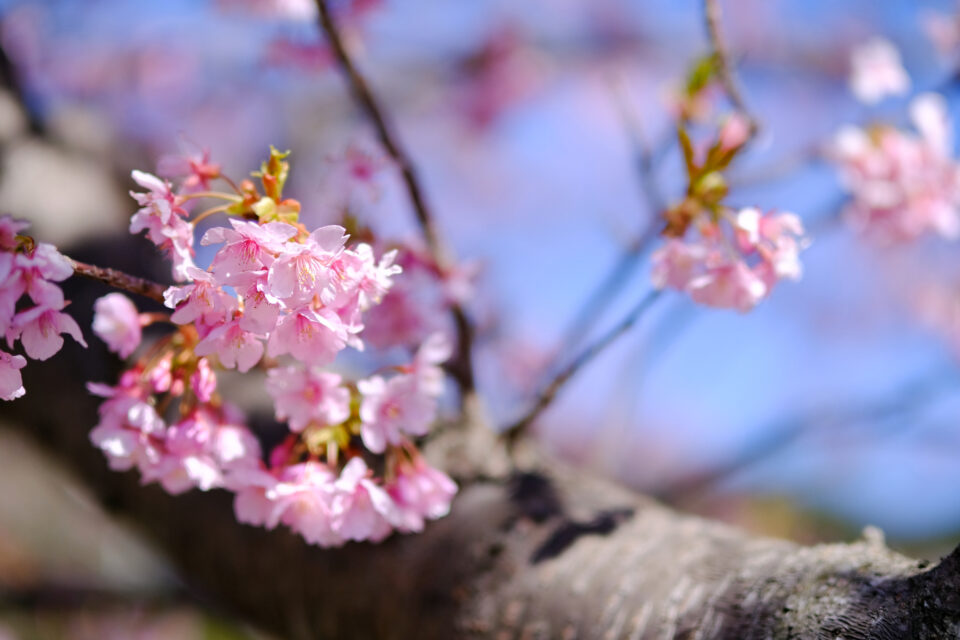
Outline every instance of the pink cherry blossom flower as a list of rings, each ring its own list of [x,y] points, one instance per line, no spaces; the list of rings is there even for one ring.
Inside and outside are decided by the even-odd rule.
[[[349,305],[354,300],[361,311],[369,309],[373,305],[379,303],[392,286],[394,276],[402,272],[402,268],[394,263],[397,253],[396,249],[385,253],[377,264],[372,246],[362,242],[352,249],[344,251],[335,262],[331,265],[338,277],[339,288],[334,299],[325,300],[325,303],[338,307]]]
[[[317,311],[307,308],[302,308],[281,318],[275,330],[270,336],[268,344],[268,354],[273,357],[289,353],[298,360],[307,364],[322,365],[330,364],[339,352],[349,344],[360,346],[359,342],[350,335],[341,318],[334,312],[328,309]]]
[[[73,274],[73,268],[70,262],[51,245],[39,242],[32,251],[14,254],[8,281],[4,286],[10,296],[16,298],[26,292],[37,305],[61,308],[65,304],[61,289],[52,282],[62,281]]]
[[[444,372],[440,365],[448,360],[452,354],[452,346],[448,337],[442,333],[437,332],[428,336],[416,353],[410,371],[417,379],[420,391],[426,395],[436,397],[442,395],[444,388]]]
[[[37,306],[17,314],[13,320],[11,328],[12,333],[8,332],[7,340],[9,345],[12,341],[11,335],[18,336],[27,354],[31,359],[40,360],[46,360],[59,351],[65,342],[61,334],[67,333],[77,342],[83,346],[87,346],[79,327],[73,318],[55,308]]]
[[[864,103],[873,104],[888,96],[905,94],[910,89],[910,79],[903,67],[899,52],[893,44],[882,38],[874,38],[857,47],[851,54],[851,66],[850,87],[855,96]]]
[[[190,387],[197,399],[202,403],[209,403],[216,390],[217,384],[217,378],[207,358],[199,358],[194,372],[190,378]]]
[[[264,269],[259,272],[248,274],[251,279],[247,288],[239,290],[243,301],[243,315],[241,319],[241,327],[245,330],[255,333],[268,334],[272,332],[276,326],[281,310],[280,301],[267,293],[267,271]]]
[[[881,127],[869,132],[851,127],[844,128],[837,135],[831,151],[845,185],[853,196],[844,213],[852,226],[879,242],[888,244],[913,240],[926,233],[932,232],[948,238],[958,237],[960,232],[960,166],[949,156],[953,136],[944,99],[937,94],[922,94],[911,103],[910,114],[919,136],[889,127]]]
[[[172,321],[179,324],[197,322],[202,333],[219,324],[234,311],[237,305],[236,299],[222,290],[211,273],[195,268],[188,268],[187,273],[193,283],[184,286],[170,287],[164,292],[165,306],[175,310],[171,317]]]
[[[441,471],[430,466],[421,456],[417,455],[413,461],[398,464],[396,477],[386,489],[397,506],[401,521],[399,528],[404,531],[422,531],[425,519],[436,519],[446,516],[449,512],[451,502],[457,491],[457,484]]]
[[[435,397],[425,392],[417,376],[410,374],[400,374],[386,381],[379,375],[358,382],[357,386],[363,398],[360,406],[361,434],[364,445],[373,453],[382,453],[388,444],[399,444],[404,441],[403,434],[421,436],[427,433],[436,416],[437,402]]]
[[[802,274],[802,266],[799,260],[799,252],[808,246],[802,223],[796,215],[790,213],[764,214],[754,208],[746,208],[737,213],[736,224],[740,248],[746,255],[755,251],[762,261],[753,269],[763,280],[768,289],[781,279],[798,280]]]
[[[181,184],[181,193],[189,193],[210,190],[210,182],[220,176],[220,165],[210,161],[210,149],[202,149],[192,145],[184,145],[188,147],[181,155],[165,155],[158,160],[157,171],[159,175],[165,178],[185,178]]]
[[[390,495],[370,478],[370,472],[362,458],[354,457],[346,464],[335,484],[336,491],[331,506],[333,514],[332,529],[345,539],[358,541],[367,540],[377,542],[387,537],[392,530],[392,524],[401,522],[399,511]]]
[[[685,290],[698,271],[707,256],[707,248],[701,244],[692,242],[685,242],[676,238],[669,238],[664,245],[655,251],[651,257],[652,267],[651,277],[653,284],[656,288],[663,288],[667,287],[679,290]]]
[[[448,335],[454,334],[447,312],[450,302],[444,282],[432,267],[417,257],[413,251],[404,251],[398,257],[404,276],[395,280],[378,306],[372,308],[364,317],[364,340],[379,348],[402,345],[412,348],[422,343],[429,334],[440,331]]]
[[[802,224],[795,215],[787,213],[762,213],[754,208],[744,208],[723,223],[730,229],[727,235],[719,223],[705,222],[695,225],[697,235],[688,239],[672,238],[652,256],[653,268],[650,276],[656,288],[668,287],[687,292],[694,301],[708,306],[748,311],[770,293],[776,283],[783,279],[799,279],[802,272],[798,253],[807,246]]]
[[[224,485],[224,473],[236,468],[257,468],[260,462],[260,449],[257,439],[244,427],[223,422],[221,416],[204,409],[198,409],[168,428],[164,436],[161,457],[147,468],[142,469],[142,478],[144,482],[158,481],[169,493],[175,494],[196,487],[204,491]]]
[[[181,281],[188,279],[188,270],[193,267],[194,243],[193,226],[183,219],[187,214],[179,199],[173,192],[170,184],[150,174],[134,170],[132,177],[137,184],[146,189],[146,193],[130,192],[141,208],[132,216],[129,231],[134,234],[146,230],[148,239],[167,253],[173,264],[172,275],[176,280]]]
[[[256,526],[263,526],[274,529],[279,519],[274,520],[276,508],[273,501],[267,497],[268,492],[273,495],[273,489],[280,482],[275,475],[261,468],[245,468],[233,469],[226,473],[224,478],[225,486],[234,492],[234,513],[239,522]]]
[[[16,236],[23,230],[29,227],[29,223],[16,219],[9,215],[0,216],[0,251],[11,251],[16,248]]]
[[[200,241],[202,245],[225,243],[223,247],[218,251],[210,267],[217,281],[223,285],[243,285],[249,281],[249,275],[268,267],[274,262],[276,254],[284,250],[284,244],[298,233],[296,227],[282,222],[271,222],[261,225],[254,222],[231,220],[232,229],[224,227],[215,227],[208,230]]]
[[[95,313],[92,326],[95,334],[107,343],[109,349],[123,358],[130,356],[141,343],[141,325],[138,311],[132,301],[122,293],[112,293],[98,299],[94,304]]]
[[[90,434],[91,442],[106,454],[111,469],[126,470],[138,465],[146,467],[157,462],[161,455],[159,450],[166,428],[164,421],[147,401],[148,393],[140,381],[141,369],[131,369],[124,373],[116,387],[92,383],[87,385],[91,393],[107,398],[98,409],[100,420]]]
[[[279,481],[265,492],[265,497],[273,503],[273,508],[264,524],[270,529],[281,521],[310,543],[328,547],[342,545],[345,539],[333,529],[333,503],[336,490],[336,475],[325,465],[315,462],[306,462],[283,468],[280,474]]]
[[[736,309],[741,312],[748,312],[767,294],[768,290],[762,279],[756,274],[742,261],[718,256],[710,262],[705,272],[691,280],[687,287],[693,301],[712,307]]]
[[[24,395],[25,389],[22,383],[22,379],[20,371],[26,364],[26,360],[23,356],[10,354],[0,350],[0,399],[7,401],[11,401]]]
[[[290,307],[295,307],[311,301],[323,291],[332,281],[334,274],[329,265],[340,255],[346,238],[343,228],[335,225],[330,225],[314,230],[305,243],[287,242],[283,251],[270,267],[268,277],[269,293]]]
[[[300,432],[312,421],[322,425],[336,425],[345,421],[350,415],[350,394],[347,388],[341,386],[342,378],[336,374],[325,372],[316,367],[303,368],[291,366],[268,370],[266,388],[268,393],[274,398],[277,420],[288,420],[291,431]]]
[[[255,12],[257,15],[276,17],[293,20],[304,21],[315,19],[317,10],[315,4],[309,0],[217,0],[217,4],[222,8]]]
[[[213,328],[195,347],[195,354],[203,356],[216,354],[222,366],[226,368],[236,368],[242,373],[246,372],[259,362],[264,352],[264,345],[257,335],[243,330],[240,324],[240,318],[236,318]]]

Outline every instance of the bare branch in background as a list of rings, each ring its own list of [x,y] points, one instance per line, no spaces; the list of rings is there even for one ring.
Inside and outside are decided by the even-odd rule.
[[[659,289],[650,292],[615,326],[594,342],[585,348],[564,368],[551,379],[537,395],[535,402],[529,411],[502,432],[508,443],[514,443],[532,422],[554,399],[563,386],[585,366],[640,320],[662,293]]]
[[[373,125],[379,142],[400,170],[404,184],[429,251],[438,268],[445,274],[454,265],[449,250],[443,244],[435,225],[435,218],[428,206],[419,180],[416,175],[412,162],[389,127],[385,112],[369,87],[347,50],[334,19],[327,0],[316,0],[320,26],[330,45],[342,73],[346,78],[354,99]],[[474,384],[472,361],[473,328],[463,308],[456,302],[451,307],[458,336],[458,352],[455,360],[449,368],[464,392],[472,391]]]
[[[717,486],[740,472],[780,453],[806,435],[828,427],[835,429],[841,426],[875,422],[904,414],[923,406],[944,393],[958,390],[958,372],[953,365],[947,368],[925,373],[907,381],[900,388],[875,400],[854,402],[847,405],[818,409],[783,418],[757,431],[761,435],[752,443],[730,459],[719,463],[714,467],[694,472],[654,492],[660,498],[669,502],[681,502],[701,494]]]
[[[716,58],[719,78],[729,99],[749,124],[749,128],[751,137],[755,135],[759,129],[759,122],[749,109],[744,99],[735,75],[729,52],[720,26],[721,14],[719,0],[704,0],[704,14],[707,32],[713,54]]]

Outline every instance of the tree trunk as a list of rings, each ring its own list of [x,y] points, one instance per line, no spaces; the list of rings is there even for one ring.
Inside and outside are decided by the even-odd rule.
[[[449,464],[462,480],[451,516],[429,525],[423,534],[394,536],[383,544],[351,544],[331,551],[309,546],[293,534],[244,526],[235,521],[228,494],[216,491],[171,497],[155,486],[140,486],[136,474],[110,472],[102,455],[88,441],[98,402],[83,389],[84,380],[112,380],[108,357],[93,344],[88,352],[69,346],[49,363],[31,362],[24,372],[28,395],[2,408],[6,421],[16,423],[64,461],[113,513],[132,521],[166,553],[191,589],[242,617],[286,638],[602,638],[736,640],[775,638],[960,638],[960,550],[933,568],[889,551],[876,533],[857,543],[803,547],[786,541],[752,537],[720,524],[674,512],[640,496],[557,463],[538,461],[524,472],[477,468],[473,460],[490,461],[491,440],[477,423],[449,431],[431,444],[431,455]],[[83,314],[103,291],[96,283],[75,282],[68,293],[81,326],[90,326]]]

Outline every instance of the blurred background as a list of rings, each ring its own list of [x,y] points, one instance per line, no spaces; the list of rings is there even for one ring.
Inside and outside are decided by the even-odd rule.
[[[906,123],[908,95],[865,108],[848,89],[850,51],[876,35],[897,45],[915,92],[937,89],[957,116],[960,5],[947,1],[727,0],[722,24],[749,104],[762,123],[761,137],[732,167],[730,204],[796,212],[811,231],[802,281],[783,284],[750,314],[707,309],[669,292],[639,326],[575,378],[535,426],[537,438],[551,451],[675,504],[761,532],[805,541],[853,539],[868,523],[883,528],[892,547],[932,558],[960,542],[960,326],[958,245],[936,238],[894,248],[868,243],[839,218],[846,199],[835,169],[820,152],[843,124]],[[693,0],[483,0],[337,0],[336,11],[345,35],[420,172],[440,227],[475,282],[468,309],[478,323],[478,382],[495,423],[506,424],[521,413],[550,367],[611,326],[650,289],[647,260],[633,248],[663,203],[675,201],[686,187],[672,118],[678,89],[707,48],[701,3]],[[397,237],[416,236],[415,221],[395,170],[388,167],[346,194],[341,159],[358,148],[377,155],[373,135],[352,104],[318,30],[312,3],[293,0],[0,0],[0,72],[0,211],[30,220],[34,237],[64,247],[110,233],[122,233],[132,211],[130,169],[152,170],[158,158],[195,144],[237,177],[259,164],[270,144],[294,152],[288,193],[304,203],[304,222],[336,222],[345,209]],[[186,603],[170,570],[131,533],[107,519],[81,490],[27,443],[0,429],[0,638],[229,638],[260,637]],[[593,296],[614,271],[623,279],[598,302]],[[725,111],[719,98],[707,126]]]

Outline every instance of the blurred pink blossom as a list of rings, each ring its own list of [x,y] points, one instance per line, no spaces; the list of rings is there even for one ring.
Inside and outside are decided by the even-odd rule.
[[[910,79],[902,65],[900,55],[895,46],[886,39],[876,37],[860,45],[852,51],[850,60],[851,66],[850,87],[855,96],[864,103],[873,104],[888,96],[903,95],[910,89]]]

